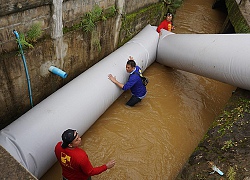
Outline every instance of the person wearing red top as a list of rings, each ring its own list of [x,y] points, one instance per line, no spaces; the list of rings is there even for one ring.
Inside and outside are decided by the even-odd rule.
[[[160,33],[161,36],[161,29],[164,29],[171,32],[171,31],[175,29],[175,28],[172,23],[172,15],[171,13],[167,13],[166,15],[166,19],[162,21],[158,27],[157,28],[157,32]]]
[[[62,135],[62,142],[58,142],[56,146],[55,147],[55,154],[62,168],[62,170],[63,180],[90,180],[92,175],[97,175],[111,168],[115,165],[115,160],[112,160],[108,162],[108,163],[98,167],[93,167],[85,151],[79,147],[81,144],[81,139],[78,134],[76,130],[69,129],[65,131],[64,131]]]

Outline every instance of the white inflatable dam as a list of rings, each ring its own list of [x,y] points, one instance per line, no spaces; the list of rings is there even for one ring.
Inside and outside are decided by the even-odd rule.
[[[61,140],[61,135],[63,131],[69,128],[77,129],[80,135],[83,135],[87,130],[106,110],[121,94],[123,91],[108,79],[108,74],[113,74],[122,82],[126,81],[129,75],[126,71],[126,63],[129,56],[133,56],[137,64],[141,67],[143,71],[155,61],[158,41],[158,34],[155,27],[148,25],[138,34],[132,39],[121,47],[92,67],[67,84],[44,100],[8,126],[1,130],[0,135],[0,144],[19,162],[30,172],[39,179],[56,161],[54,153],[54,148],[57,142]]]
[[[249,51],[250,45],[250,34],[176,34],[163,30],[162,31],[162,35],[159,41],[157,53],[157,62],[167,66],[196,74],[226,83],[244,89],[250,90],[250,55]]]

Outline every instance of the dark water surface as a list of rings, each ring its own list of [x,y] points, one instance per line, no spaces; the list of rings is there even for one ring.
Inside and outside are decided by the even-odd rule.
[[[112,159],[116,159],[116,163],[115,167],[99,175],[91,177],[94,180],[143,180],[147,179],[152,180],[170,180],[174,179],[180,170],[208,129],[213,120],[221,111],[235,88],[229,85],[190,73],[166,67],[155,62],[143,73],[151,80],[147,87],[148,91],[147,97],[139,104],[136,107],[130,108],[124,105],[130,96],[129,92],[123,93],[114,103],[91,127],[82,137],[82,147],[87,153],[91,161],[94,166],[102,165]],[[184,33],[188,34],[205,33],[217,33],[222,25],[226,15],[210,8],[215,0],[184,0],[183,4],[178,10],[174,20],[176,28],[175,33]],[[61,178],[61,166],[57,163],[40,179],[45,180],[56,180]]]

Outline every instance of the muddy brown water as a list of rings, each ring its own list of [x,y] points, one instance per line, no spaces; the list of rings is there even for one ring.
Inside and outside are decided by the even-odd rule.
[[[190,73],[164,66],[155,61],[144,73],[150,80],[147,87],[148,93],[145,99],[135,107],[131,108],[125,106],[124,104],[130,97],[130,92],[124,92],[94,124],[90,128],[82,137],[82,148],[86,151],[91,161],[94,166],[102,165],[112,159],[116,160],[115,167],[99,175],[91,177],[94,180],[109,180],[113,179],[122,180],[142,180],[146,179],[155,180],[171,180],[175,178],[180,170],[208,129],[214,119],[221,111],[230,97],[235,87],[210,79]],[[222,25],[226,15],[210,8],[214,0],[199,1],[201,0],[185,0],[183,4],[178,10],[173,22],[176,26],[175,33],[217,33]],[[40,179],[45,180],[57,180],[61,179],[61,169],[58,162]]]

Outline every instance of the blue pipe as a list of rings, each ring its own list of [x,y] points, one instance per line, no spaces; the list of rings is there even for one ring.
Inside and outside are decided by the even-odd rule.
[[[50,66],[49,71],[63,78],[66,78],[67,77],[67,73],[56,67],[52,66]]]
[[[31,107],[33,107],[32,94],[30,82],[30,78],[28,72],[28,70],[25,57],[24,54],[20,40],[20,38],[18,32],[15,30],[13,30],[14,35],[15,33],[16,38],[18,41],[18,45],[22,58],[25,70],[27,82],[28,84],[28,90],[29,94],[30,102]]]

